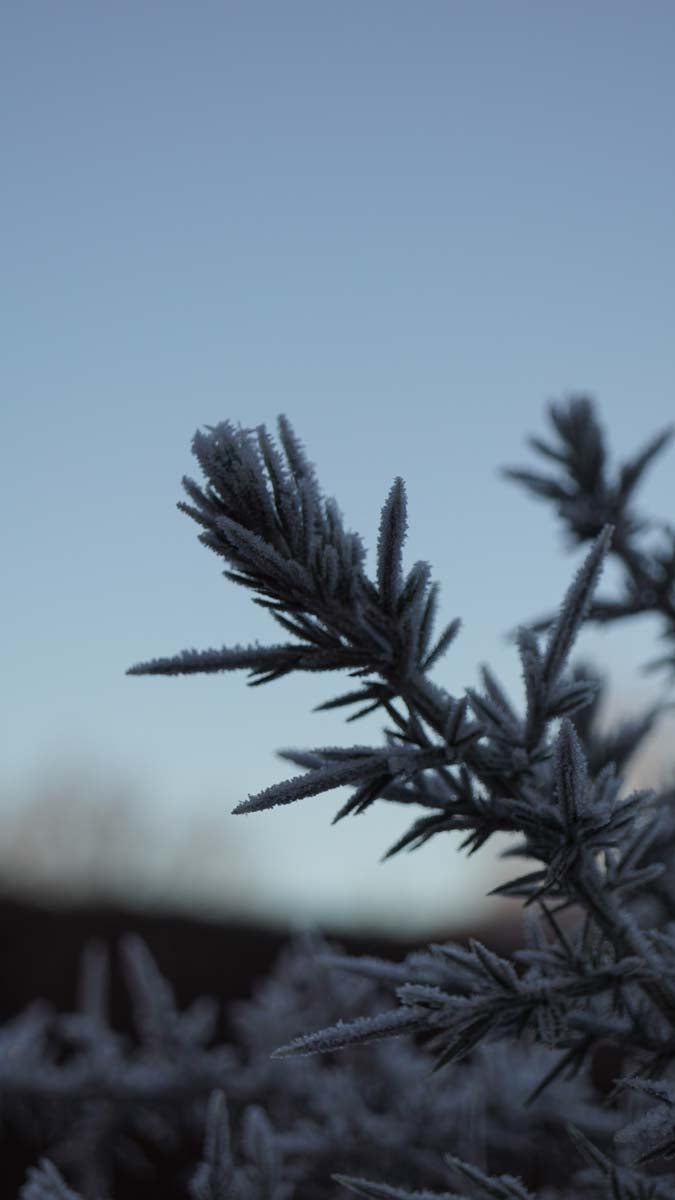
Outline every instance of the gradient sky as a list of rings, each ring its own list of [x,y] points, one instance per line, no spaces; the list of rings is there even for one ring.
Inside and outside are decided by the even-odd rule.
[[[244,673],[170,680],[125,678],[128,664],[183,648],[277,640],[278,628],[196,541],[196,527],[174,507],[183,473],[196,474],[188,445],[195,428],[227,417],[248,427],[286,412],[351,528],[360,530],[372,554],[381,506],[396,473],[407,482],[410,524],[406,563],[428,558],[441,585],[442,618],[464,617],[464,631],[434,674],[451,692],[477,682],[477,663],[488,660],[520,703],[519,669],[504,631],[557,605],[580,557],[564,553],[554,514],[496,475],[499,465],[532,462],[523,437],[545,431],[544,402],[576,389],[594,393],[618,456],[626,455],[673,418],[675,9],[671,3],[400,2],[396,0],[214,3],[71,2],[6,4],[0,17],[2,160],[4,607],[5,729],[1,774],[6,809],[77,762],[96,784],[128,780],[175,847],[197,813],[239,872],[210,863],[210,897],[237,892],[241,906],[268,905],[299,920],[331,912],[385,914],[411,927],[479,903],[493,864],[489,849],[477,865],[453,855],[451,839],[376,869],[376,859],[406,823],[384,807],[330,830],[341,792],[261,816],[228,817],[239,799],[293,772],[274,749],[380,739],[379,721],[347,726],[334,714],[309,714],[313,706],[345,689],[339,676],[302,676],[249,690]],[[603,634],[585,633],[580,644],[608,669],[618,706],[635,707],[661,690],[634,673],[653,652],[658,622],[647,620]],[[646,511],[672,519],[673,452],[654,468],[641,494]],[[204,882],[198,860],[194,877],[180,886],[197,895]]]

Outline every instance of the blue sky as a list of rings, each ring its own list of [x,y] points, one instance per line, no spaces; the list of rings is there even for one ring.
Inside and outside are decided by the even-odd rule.
[[[244,674],[184,680],[128,679],[123,670],[134,661],[184,648],[276,639],[275,627],[197,543],[195,527],[175,509],[183,473],[194,473],[188,443],[197,426],[227,418],[247,426],[288,415],[352,528],[373,548],[381,506],[396,473],[407,482],[410,511],[408,563],[426,557],[440,582],[443,617],[463,616],[464,631],[435,674],[453,692],[477,681],[477,663],[488,660],[520,699],[518,666],[503,631],[557,604],[578,560],[563,554],[554,515],[496,476],[499,465],[525,462],[524,436],[544,432],[544,403],[575,389],[594,393],[618,455],[626,455],[674,416],[675,164],[673,145],[675,11],[670,3],[372,2],[94,3],[6,5],[1,17],[2,171],[4,586],[6,744],[0,769],[7,806],[76,759],[99,779],[129,778],[174,844],[199,812],[248,870],[240,883],[242,903],[285,906],[296,915],[392,908],[411,921],[479,902],[493,861],[465,866],[446,843],[375,870],[375,858],[400,829],[400,815],[382,811],[330,831],[334,796],[260,817],[228,818],[239,798],[290,773],[275,748],[353,742],[353,727],[310,708],[340,691],[338,677],[303,677],[248,690]],[[583,640],[610,672],[613,692],[630,707],[655,693],[634,671],[652,652],[658,623],[649,621]],[[663,456],[642,493],[646,509],[672,517],[672,457]],[[363,722],[357,740],[379,739],[379,724]]]

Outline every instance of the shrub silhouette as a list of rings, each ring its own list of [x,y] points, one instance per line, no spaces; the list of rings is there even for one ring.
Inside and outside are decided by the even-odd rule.
[[[363,541],[344,527],[337,503],[322,496],[313,467],[285,416],[278,418],[279,447],[262,427],[241,430],[227,421],[196,434],[192,445],[205,482],[183,481],[188,500],[178,505],[203,528],[199,539],[227,563],[226,577],[248,588],[293,641],[186,652],[131,667],[132,676],[249,670],[252,687],[297,671],[347,670],[355,685],[319,708],[354,707],[349,721],[379,709],[387,721],[384,744],[281,751],[302,772],[245,799],[234,812],[259,812],[348,785],[352,792],[334,819],[363,812],[378,799],[422,809],[387,855],[418,847],[446,831],[461,830],[470,854],[497,832],[517,835],[507,854],[531,860],[531,869],[494,890],[524,901],[524,947],[507,957],[481,944],[433,944],[396,962],[345,955],[309,940],[293,948],[252,1000],[235,1009],[235,1044],[213,1046],[216,1010],[204,1000],[182,1013],[142,941],[129,937],[123,948],[137,1024],[137,1045],[124,1044],[106,1019],[105,958],[93,948],[85,960],[81,1012],[56,1020],[37,1005],[4,1029],[4,1091],[11,1118],[20,1121],[31,1098],[31,1119],[49,1125],[56,1152],[32,1170],[21,1194],[25,1200],[74,1197],[65,1176],[88,1198],[111,1193],[117,1157],[133,1162],[144,1139],[170,1150],[180,1138],[203,1141],[202,1158],[184,1192],[195,1200],[333,1200],[349,1194],[403,1200],[472,1198],[662,1200],[675,1194],[668,1156],[675,1148],[675,826],[672,788],[622,794],[621,771],[669,702],[602,736],[596,726],[602,680],[587,663],[569,664],[574,641],[584,621],[605,623],[647,612],[661,614],[667,650],[648,669],[675,668],[675,530],[661,523],[659,545],[647,550],[643,537],[657,526],[634,510],[635,488],[673,430],[661,432],[613,474],[592,400],[575,396],[548,408],[554,441],[528,440],[553,473],[510,468],[504,474],[554,505],[572,543],[590,546],[556,613],[522,626],[513,635],[525,685],[522,709],[513,703],[488,667],[482,667],[483,688],[454,696],[428,677],[460,631],[456,617],[434,638],[439,592],[426,561],[404,571],[402,553],[408,525],[405,485],[397,477],[381,510],[375,580],[365,574]],[[622,592],[612,599],[595,596],[608,554],[623,566]],[[594,1079],[594,1064],[608,1048],[616,1058],[616,1085],[604,1094]]]

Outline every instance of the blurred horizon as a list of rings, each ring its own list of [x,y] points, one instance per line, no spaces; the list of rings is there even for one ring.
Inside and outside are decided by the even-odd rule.
[[[211,801],[166,829],[157,799],[145,794],[141,783],[108,763],[79,760],[44,760],[0,808],[0,895],[59,907],[101,905],[287,928],[329,928],[412,937],[484,923],[518,920],[520,902],[486,895],[488,889],[523,870],[522,859],[500,860],[499,853],[511,840],[505,835],[496,837],[469,862],[458,848],[461,837],[445,834],[413,854],[415,870],[406,855],[380,865],[380,854],[408,822],[374,820],[366,842],[373,861],[350,877],[338,855],[329,856],[312,875],[311,894],[294,856],[269,879],[264,842],[247,836],[245,825]],[[675,784],[672,748],[673,720],[664,717],[624,775],[624,793],[640,787]],[[615,698],[600,715],[603,729],[637,712]],[[471,872],[471,887],[459,908],[451,876]],[[355,839],[349,821],[344,823],[345,853],[354,854]],[[326,838],[334,837],[325,808],[322,815]],[[356,894],[344,888],[345,874]]]
[[[505,633],[558,606],[584,551],[567,552],[554,512],[497,474],[504,465],[535,465],[524,438],[548,435],[545,403],[577,391],[595,396],[614,464],[636,451],[675,416],[672,321],[675,262],[672,135],[674,7],[663,2],[543,6],[524,0],[429,0],[422,8],[395,0],[317,5],[307,0],[235,0],[198,6],[76,0],[57,11],[14,4],[0,15],[0,86],[5,177],[3,226],[5,435],[0,448],[5,505],[1,610],[6,637],[0,818],[7,872],[28,887],[32,852],[55,889],[86,877],[160,904],[171,900],[293,917],[426,928],[435,913],[467,921],[486,910],[485,893],[501,879],[491,845],[468,863],[445,839],[378,867],[378,859],[408,822],[391,804],[329,828],[342,792],[247,818],[228,815],[238,800],[293,773],[276,749],[382,740],[374,716],[347,728],[339,713],[310,710],[346,689],[340,676],[297,676],[251,690],[242,671],[215,677],[128,679],[130,664],[183,649],[277,641],[278,629],[198,543],[196,526],[175,510],[182,475],[198,475],[189,445],[195,429],[227,418],[248,428],[286,413],[349,527],[363,534],[371,571],[380,511],[396,474],[406,479],[410,520],[403,565],[425,559],[440,583],[439,627],[460,615],[463,629],[432,677],[454,694],[479,682],[479,664],[487,661],[519,706],[522,694],[517,656]],[[608,713],[638,713],[664,693],[664,676],[642,676],[639,666],[658,653],[659,620],[646,618],[582,632],[576,651],[609,675]],[[666,519],[672,511],[672,446],[655,461],[637,498],[641,512]],[[675,727],[670,714],[650,743],[650,763],[661,770]],[[621,575],[610,562],[598,591],[610,593]]]

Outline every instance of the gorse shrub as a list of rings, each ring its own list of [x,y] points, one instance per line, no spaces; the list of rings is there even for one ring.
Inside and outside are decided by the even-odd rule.
[[[444,831],[461,831],[470,854],[499,832],[517,836],[505,853],[530,860],[530,869],[494,890],[524,902],[524,946],[508,959],[478,942],[433,944],[398,963],[349,957],[309,939],[289,949],[274,975],[233,1012],[236,1044],[213,1047],[214,1008],[203,1000],[182,1014],[142,942],[125,943],[128,982],[135,996],[138,1045],[123,1044],[106,1019],[104,959],[93,950],[86,959],[81,1012],[55,1022],[39,1006],[3,1029],[3,1104],[10,1120],[30,1120],[49,1130],[50,1158],[31,1171],[22,1200],[74,1200],[61,1169],[85,1197],[108,1196],[117,1159],[134,1164],[143,1137],[169,1146],[182,1136],[203,1139],[203,1160],[184,1190],[194,1200],[332,1200],[354,1193],[382,1200],[572,1199],[580,1196],[646,1200],[675,1198],[669,1155],[675,1143],[675,788],[623,793],[621,772],[669,703],[667,699],[608,734],[597,728],[603,681],[587,663],[570,664],[571,649],[584,622],[606,623],[647,612],[661,615],[667,652],[647,666],[675,670],[675,529],[640,517],[634,507],[636,486],[673,431],[664,431],[612,475],[601,428],[590,399],[575,397],[549,407],[554,440],[528,439],[549,473],[510,468],[504,474],[555,505],[572,544],[591,544],[557,611],[513,632],[525,689],[521,708],[512,701],[488,667],[482,667],[482,687],[453,696],[428,677],[460,631],[457,617],[435,634],[439,590],[425,561],[402,567],[408,518],[405,485],[397,477],[381,510],[375,580],[365,574],[363,541],[344,527],[337,503],[322,496],[314,470],[285,416],[279,418],[279,446],[265,432],[219,424],[195,435],[193,448],[205,481],[184,480],[184,509],[202,528],[199,539],[227,563],[226,577],[253,590],[287,637],[280,643],[185,652],[132,667],[129,674],[180,674],[247,669],[253,687],[296,671],[347,671],[355,684],[318,708],[353,707],[349,721],[380,709],[387,723],[383,744],[281,751],[302,772],[243,800],[234,812],[251,814],[349,785],[335,821],[385,800],[422,809],[387,855],[419,847]],[[620,594],[610,599],[595,595],[603,564],[611,554],[624,568]],[[617,1065],[612,1091],[601,1089],[593,1071],[599,1054],[609,1050]],[[648,550],[643,538],[658,527],[659,543]],[[69,1097],[69,1111],[55,1111],[55,1097]]]

